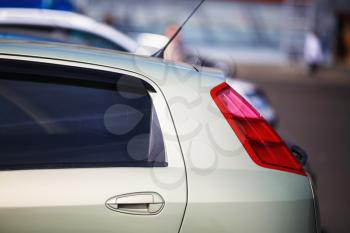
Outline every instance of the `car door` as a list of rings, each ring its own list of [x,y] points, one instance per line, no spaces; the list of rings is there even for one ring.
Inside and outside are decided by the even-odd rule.
[[[156,86],[150,84],[146,79],[123,74],[75,67],[32,62],[0,59],[0,149],[0,232],[85,232],[121,232],[125,233],[146,232],[165,232],[174,233],[179,231],[186,204],[186,184],[184,164],[178,141],[168,135],[175,134],[174,127],[164,100]]]

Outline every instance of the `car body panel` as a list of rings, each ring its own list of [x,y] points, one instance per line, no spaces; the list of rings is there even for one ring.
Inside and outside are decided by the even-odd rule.
[[[186,186],[185,182],[174,187],[160,186],[157,178],[161,177],[160,181],[172,182],[174,178],[184,175],[183,167],[170,167],[166,168],[128,168],[74,169],[13,171],[0,173],[1,194],[0,211],[0,232],[114,232],[120,228],[124,232],[155,232],[159,229],[164,229],[168,232],[178,232],[184,212],[186,200]],[[106,200],[116,195],[150,190],[159,193],[165,199],[166,203],[161,213],[155,216],[144,216],[119,213],[108,209],[105,205]]]
[[[261,167],[253,162],[219,110],[212,100],[209,93],[212,88],[225,80],[222,73],[204,69],[199,72],[189,65],[169,62],[154,58],[149,58],[102,50],[85,49],[73,46],[69,48],[56,45],[39,45],[23,43],[0,43],[0,58],[19,59],[76,66],[113,71],[124,70],[144,79],[158,87],[166,101],[167,105],[157,111],[170,111],[170,115],[175,127],[175,131],[165,134],[166,141],[172,141],[178,143],[186,165],[187,191],[187,205],[180,232],[249,232],[258,231],[262,233],[270,233],[315,232],[315,219],[312,193],[307,176],[298,175]],[[10,173],[1,173],[2,179],[8,185],[0,187],[5,191],[11,189]],[[11,199],[12,204],[17,203],[19,197],[13,198],[8,191],[7,199]],[[161,227],[153,232],[165,232]],[[13,179],[18,179],[22,176],[17,174]],[[11,215],[7,215],[5,219],[9,220]]]
[[[188,82],[187,85],[194,89],[196,93],[200,93],[197,99],[197,104],[184,106],[173,104],[171,109],[184,154],[188,175],[188,203],[183,224],[183,232],[252,232],[256,231],[263,232],[314,232],[314,218],[312,194],[307,177],[263,168],[253,163],[251,159],[238,140],[221,113],[212,102],[211,98],[208,94],[214,81],[210,86],[207,82],[207,87],[203,86],[198,90],[195,83]],[[187,91],[181,92],[184,99],[190,99],[190,96],[184,96]],[[173,99],[178,94],[176,90],[172,90]],[[170,86],[177,86],[173,82]],[[198,127],[193,127],[194,123]]]

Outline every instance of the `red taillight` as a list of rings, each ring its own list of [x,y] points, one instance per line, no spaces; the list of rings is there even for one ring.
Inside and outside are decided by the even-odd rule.
[[[275,131],[257,111],[242,97],[226,83],[222,83],[211,90],[211,95],[217,105],[243,145],[254,162],[259,165],[264,167],[296,173],[302,175],[306,175],[301,165],[296,159],[281,138]]]

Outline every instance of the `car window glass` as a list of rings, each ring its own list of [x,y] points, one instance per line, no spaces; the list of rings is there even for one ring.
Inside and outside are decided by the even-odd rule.
[[[152,101],[144,85],[140,80],[126,76],[122,76],[113,83],[96,82],[87,80],[75,80],[53,77],[44,77],[36,75],[1,73],[0,84],[0,106],[2,113],[0,117],[0,169],[52,168],[73,167],[164,166],[166,165],[162,135]]]
[[[18,38],[21,34],[25,40],[34,40],[36,39],[42,41],[47,37],[47,41],[53,42],[57,42],[77,44],[90,46],[94,47],[112,49],[127,52],[125,48],[121,45],[111,41],[101,36],[88,32],[80,30],[60,28],[60,27],[37,26],[25,25],[0,25],[0,33],[14,33]]]

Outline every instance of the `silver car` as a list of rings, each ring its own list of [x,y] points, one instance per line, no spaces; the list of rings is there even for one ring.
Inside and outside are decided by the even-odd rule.
[[[225,82],[224,75],[219,71],[203,69],[199,72],[189,65],[164,61],[164,60],[104,50],[63,45],[15,42],[0,42],[0,106],[2,111],[0,121],[0,233],[76,232],[121,232],[125,233],[146,232],[188,233],[193,232],[210,233],[214,232],[305,233],[317,232],[317,218],[312,187],[302,167],[277,134],[266,122],[257,111]]]

